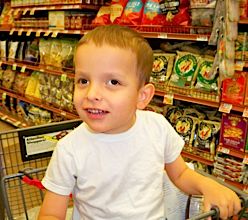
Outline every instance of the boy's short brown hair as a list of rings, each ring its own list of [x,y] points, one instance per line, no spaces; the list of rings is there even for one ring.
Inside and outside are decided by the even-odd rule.
[[[152,70],[153,60],[153,52],[148,42],[137,32],[127,27],[119,25],[103,25],[105,26],[100,26],[96,28],[89,32],[81,38],[77,46],[77,49],[81,45],[89,42],[93,42],[96,46],[100,46],[104,44],[107,44],[111,46],[120,48],[125,49],[129,49],[136,55],[137,59],[137,73],[139,77],[140,81],[140,85],[142,85],[149,82],[150,76]]]

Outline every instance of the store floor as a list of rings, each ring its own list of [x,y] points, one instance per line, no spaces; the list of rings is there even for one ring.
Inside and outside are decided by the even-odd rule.
[[[11,130],[16,129],[16,127],[8,123],[1,120],[0,121],[0,132]]]

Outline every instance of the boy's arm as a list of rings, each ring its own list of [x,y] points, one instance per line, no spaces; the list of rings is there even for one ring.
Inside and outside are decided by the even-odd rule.
[[[203,176],[190,169],[185,163],[181,156],[180,156],[173,162],[165,165],[166,171],[169,177],[176,186],[180,189],[188,194],[194,195],[199,194],[204,195],[204,208],[207,212],[215,204],[220,210],[220,217],[223,219],[228,219],[226,218],[237,214],[241,208],[240,201],[238,197],[235,192],[211,179]]]
[[[40,210],[38,220],[64,220],[66,216],[67,206],[68,206],[69,196],[65,196],[54,193],[50,191],[46,191],[45,197],[44,198],[43,203]]]

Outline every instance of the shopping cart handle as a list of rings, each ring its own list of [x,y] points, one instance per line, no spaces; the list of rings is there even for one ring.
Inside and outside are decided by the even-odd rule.
[[[213,206],[210,211],[199,214],[195,216],[191,217],[188,219],[186,220],[200,220],[204,219],[208,217],[212,217],[212,220],[219,220],[220,211],[218,207],[217,206]]]

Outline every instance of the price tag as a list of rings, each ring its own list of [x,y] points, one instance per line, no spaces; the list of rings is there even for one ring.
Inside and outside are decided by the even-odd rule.
[[[15,30],[16,29],[11,29],[9,33],[9,35],[13,35],[13,34]]]
[[[81,31],[77,30],[73,31],[74,34],[81,34]]]
[[[65,82],[67,78],[67,74],[63,73],[61,76],[61,81],[64,82]]]
[[[26,32],[26,36],[30,36],[33,30],[31,29]]]
[[[216,178],[224,182],[225,182],[225,179],[221,177],[217,176]]]
[[[235,64],[235,70],[239,71],[243,71],[244,65],[245,67],[245,62],[243,61],[236,61]]]
[[[28,11],[30,9],[26,8],[25,8],[22,14],[25,15]]]
[[[232,104],[225,103],[221,103],[219,109],[220,112],[226,113],[230,113],[230,112],[232,108]]]
[[[66,112],[62,111],[59,113],[63,116],[66,116],[67,115]]]
[[[245,107],[243,112],[242,117],[248,117],[248,107]]]
[[[16,16],[19,14],[20,9],[15,9],[13,15]]]
[[[46,71],[43,69],[38,70],[41,72],[42,72]]]
[[[244,160],[243,158],[243,163],[247,165],[248,165],[248,155],[245,155]]]
[[[54,33],[53,31],[51,37],[56,38],[58,34],[58,31],[54,31]]]
[[[173,94],[165,94],[164,96],[163,103],[166,104],[173,105],[174,94],[173,96]]]
[[[198,36],[196,37],[196,41],[208,41],[208,37],[203,35],[204,36]]]
[[[218,152],[226,153],[224,154],[229,154],[230,153],[230,149],[220,146],[219,145]]]
[[[42,30],[37,30],[35,35],[36,37],[40,37]]]
[[[14,63],[12,66],[12,70],[14,70],[15,71],[17,66],[18,65]]]
[[[19,29],[18,32],[18,36],[21,36],[23,31],[23,29]]]
[[[2,99],[5,100],[7,95],[5,91],[3,94],[2,92]]]
[[[22,66],[21,71],[20,72],[24,73],[26,69],[26,66]]]
[[[44,36],[50,36],[48,35],[52,32],[50,31],[46,31],[44,34]]]
[[[32,8],[30,12],[30,15],[34,15],[35,13],[35,8]]]
[[[158,36],[158,38],[165,39],[169,38],[168,37],[167,33],[159,33]]]

